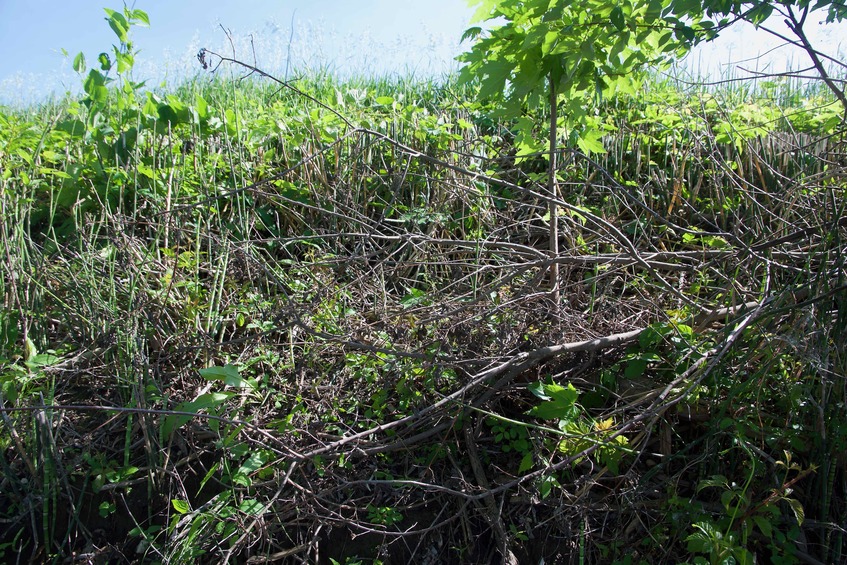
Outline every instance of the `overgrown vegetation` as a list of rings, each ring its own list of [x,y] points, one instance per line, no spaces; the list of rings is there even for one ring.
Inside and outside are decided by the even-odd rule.
[[[167,92],[148,91],[132,74],[131,25],[148,23],[143,11],[106,11],[118,45],[91,70],[82,56],[73,62],[84,81],[85,97],[53,107],[0,112],[3,308],[0,318],[1,556],[9,562],[245,562],[596,563],[842,563],[847,519],[847,401],[843,108],[830,91],[782,79],[712,90],[654,77],[639,87],[584,101],[596,134],[563,136],[555,150],[556,193],[549,191],[549,146],[527,151],[530,138],[547,139],[550,109],[529,108],[518,118],[500,119],[475,82],[343,81],[312,75],[284,84],[232,58],[201,51],[203,66],[242,69],[251,79],[199,79]],[[557,253],[550,254],[551,217],[558,224]]]

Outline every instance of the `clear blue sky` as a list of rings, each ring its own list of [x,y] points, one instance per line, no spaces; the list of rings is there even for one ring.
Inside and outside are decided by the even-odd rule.
[[[194,57],[198,48],[229,49],[221,24],[233,32],[241,59],[252,60],[248,38],[252,34],[260,64],[278,72],[285,68],[293,19],[294,36],[290,51],[292,64],[328,66],[339,72],[353,73],[374,70],[437,73],[450,67],[452,58],[458,53],[459,40],[473,13],[464,0],[153,0],[137,0],[126,4],[149,13],[150,28],[137,28],[133,33],[135,44],[142,52],[136,66],[136,79],[148,78],[160,81],[163,77],[200,70]],[[73,56],[82,50],[90,64],[101,51],[108,51],[116,39],[104,18],[103,7],[122,9],[121,2],[82,0],[0,0],[0,100],[17,97],[28,98],[54,90],[61,93],[79,81],[69,67]],[[63,47],[71,55],[68,60],[61,55]]]
[[[340,73],[395,72],[437,75],[456,67],[453,57],[461,51],[459,40],[473,13],[463,0],[128,0],[128,5],[148,12],[152,27],[136,29],[133,36],[137,48],[142,49],[136,65],[135,80],[148,79],[153,85],[201,70],[194,58],[200,47],[230,51],[220,24],[232,31],[238,57],[251,62],[251,35],[259,66],[280,76],[289,67],[321,66]],[[108,51],[116,39],[105,21],[103,7],[122,8],[122,4],[105,0],[0,0],[0,103],[27,103],[49,94],[78,88],[79,79],[69,66],[74,55],[82,50],[90,64],[101,51]],[[721,41],[689,57],[692,65],[714,76],[723,66],[765,53],[777,43],[764,35],[748,30],[725,34]],[[814,21],[810,26],[820,46],[837,55],[846,28],[819,28]],[[743,66],[780,70],[788,60],[796,67],[807,65],[803,53],[771,53],[771,62],[747,62]],[[63,47],[70,57],[61,56]]]

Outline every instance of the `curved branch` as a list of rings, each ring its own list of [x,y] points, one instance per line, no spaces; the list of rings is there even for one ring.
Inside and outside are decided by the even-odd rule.
[[[808,54],[821,78],[830,90],[841,103],[844,109],[845,117],[847,117],[847,97],[842,89],[837,86],[834,81],[829,75],[823,65],[817,51],[813,48],[806,35],[803,26],[806,16],[806,11],[799,20],[794,13],[789,7],[788,11],[789,19],[784,21],[789,28],[799,39],[802,47]]]

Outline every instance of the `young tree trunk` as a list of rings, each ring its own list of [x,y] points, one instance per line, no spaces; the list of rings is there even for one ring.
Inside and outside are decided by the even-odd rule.
[[[548,192],[552,199],[549,203],[550,230],[549,235],[549,249],[551,258],[555,260],[559,256],[558,211],[558,204],[553,200],[558,199],[557,164],[557,96],[555,84],[551,73],[549,77],[550,103],[549,163],[548,180]],[[550,267],[550,289],[554,301],[557,306],[560,300],[559,283],[559,264],[554,262]]]

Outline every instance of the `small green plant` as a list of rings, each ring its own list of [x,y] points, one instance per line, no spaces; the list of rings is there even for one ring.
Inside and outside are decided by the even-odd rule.
[[[403,520],[403,515],[393,507],[381,507],[372,505],[368,505],[367,509],[368,513],[368,521],[375,524],[379,524],[385,526],[390,526]]]
[[[755,562],[753,555],[742,545],[736,532],[724,533],[711,522],[698,522],[692,526],[696,531],[686,538],[689,551],[696,553],[705,553],[709,555],[708,559],[701,557],[694,557],[693,561],[694,565],[735,565],[751,565]]]
[[[517,425],[491,417],[486,419],[486,423],[491,427],[491,431],[494,436],[494,441],[500,445],[503,452],[508,453],[512,451],[523,454],[530,450],[531,446],[529,439],[529,435],[526,426]]]
[[[132,478],[138,473],[139,469],[134,466],[124,466],[113,460],[110,460],[106,462],[102,461],[103,457],[99,454],[93,454],[84,453],[83,457],[90,469],[89,473],[92,478],[92,486],[94,493],[99,492],[105,485],[123,482]]]
[[[230,389],[234,389],[244,393],[255,392],[258,388],[258,382],[253,378],[242,377],[238,368],[228,364],[224,366],[212,366],[199,371],[200,375],[205,379],[211,382],[220,382]],[[224,403],[235,396],[236,392],[228,390],[222,392],[208,392],[198,395],[194,400],[181,403],[174,408],[175,412],[186,412],[196,414],[203,410],[219,416]],[[161,432],[163,438],[170,438],[172,433],[190,421],[193,417],[186,414],[168,415],[163,421]],[[219,431],[220,423],[219,419],[209,419],[209,425],[212,430]]]
[[[600,463],[607,466],[614,473],[619,473],[619,465],[624,454],[631,452],[627,438],[622,435],[614,435],[614,421],[610,419],[598,421],[587,415],[578,403],[579,392],[570,382],[567,386],[538,382],[529,386],[530,391],[543,401],[529,410],[527,414],[549,420],[556,420],[560,438],[557,444],[557,450],[568,456],[573,456],[590,449]],[[578,463],[582,458],[576,458],[574,464]]]
[[[753,554],[750,550],[753,530],[758,530],[758,537],[764,541],[773,562],[788,564],[796,562],[793,539],[798,535],[798,527],[803,524],[805,514],[802,504],[790,495],[794,484],[814,472],[814,468],[804,469],[792,461],[791,453],[785,452],[785,461],[777,461],[777,466],[785,469],[782,486],[771,490],[769,495],[759,502],[754,502],[749,495],[750,486],[755,476],[755,465],[751,468],[748,480],[744,485],[738,485],[722,475],[716,475],[702,481],[698,486],[698,493],[706,489],[719,489],[723,514],[715,519],[700,519],[692,525],[695,531],[686,538],[690,552],[709,554],[709,559],[695,558],[695,563],[726,563],[734,560],[741,565],[753,563]],[[797,524],[785,531],[782,522],[783,513],[778,506],[784,502],[793,512]],[[798,472],[790,481],[787,474],[792,471]]]
[[[102,518],[106,518],[116,512],[117,508],[116,504],[112,502],[105,501],[100,504],[98,508],[99,510],[99,514]]]
[[[524,530],[519,529],[514,523],[509,523],[509,530],[512,538],[524,542],[529,541],[529,538]]]

